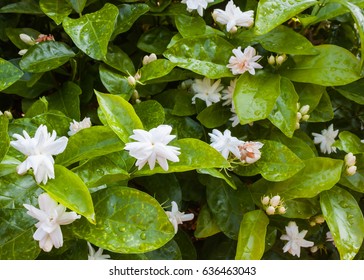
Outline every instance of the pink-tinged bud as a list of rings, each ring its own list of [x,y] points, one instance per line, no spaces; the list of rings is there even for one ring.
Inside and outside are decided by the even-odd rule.
[[[262,197],[261,201],[264,206],[265,204],[265,206],[269,204],[270,198],[267,196],[263,196],[265,197]]]
[[[263,146],[263,144],[259,142],[256,142],[248,141],[238,147],[241,155],[240,160],[244,163],[252,164],[253,163],[260,159],[261,155],[260,148],[264,147]]]
[[[275,195],[277,196],[273,196],[270,200],[270,205],[274,207],[277,207],[280,203],[280,199],[281,199],[279,195]]]
[[[284,206],[280,206],[278,209],[278,213],[282,215],[286,213],[286,208]]]
[[[157,60],[157,58],[156,54],[152,53],[148,56],[149,55],[144,56],[143,60],[142,64],[143,62],[143,65],[145,65],[153,61]]]
[[[345,164],[350,167],[351,166],[355,165],[356,163],[356,156],[352,155],[354,154],[350,152],[351,153],[346,154],[344,160],[345,160]]]
[[[347,175],[350,176],[354,175],[355,174],[357,170],[357,166],[353,165],[355,166],[351,166],[346,169]]]
[[[270,207],[267,207],[266,211],[267,215],[274,215],[275,213],[275,208],[272,206],[268,206]]]

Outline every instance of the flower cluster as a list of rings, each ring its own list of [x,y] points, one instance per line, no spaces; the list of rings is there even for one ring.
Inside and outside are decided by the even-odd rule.
[[[320,148],[321,152],[325,154],[325,153],[330,154],[333,152],[336,152],[336,147],[333,146],[333,145],[338,134],[339,130],[334,130],[333,125],[334,124],[331,124],[328,129],[321,130],[321,134],[317,133],[311,133],[314,137],[314,143],[316,144],[320,144]]]
[[[350,152],[351,153],[346,154],[344,159],[345,163],[346,172],[348,176],[351,176],[355,174],[357,170],[356,161],[356,156],[352,155],[354,154]]]
[[[255,162],[260,159],[261,155],[260,147],[261,149],[263,146],[263,144],[259,142],[245,141],[240,140],[235,137],[231,136],[231,131],[227,129],[222,134],[218,129],[213,129],[211,134],[210,132],[209,134],[211,142],[211,146],[221,153],[224,158],[228,159],[231,152],[234,157],[238,159],[243,163],[251,164]]]
[[[272,66],[276,68],[282,65],[287,59],[287,55],[286,54],[282,54],[278,55],[278,54],[275,56],[272,55],[268,57],[268,63]]]
[[[170,135],[172,127],[168,125],[160,125],[156,128],[154,128],[149,131],[138,129],[133,130],[134,134],[129,137],[138,142],[130,142],[126,144],[124,149],[128,151],[131,156],[137,159],[136,164],[134,165],[138,166],[138,170],[142,169],[147,162],[151,170],[153,170],[156,162],[161,166],[163,170],[167,171],[169,167],[167,160],[174,162],[179,162],[178,154],[180,156],[179,147],[172,146],[166,145],[176,137],[175,135]]]
[[[62,153],[65,149],[68,142],[68,138],[64,136],[56,140],[57,134],[53,130],[52,134],[48,133],[47,126],[41,125],[37,130],[34,137],[32,139],[27,132],[23,130],[23,136],[18,134],[13,134],[13,137],[17,139],[16,141],[11,141],[10,145],[22,153],[27,156],[26,160],[17,166],[17,173],[21,175],[25,174],[29,169],[33,169],[36,181],[39,185],[41,183],[46,184],[49,179],[55,179],[54,168],[54,160],[52,156]]]
[[[284,205],[283,201],[279,195],[272,196],[274,197],[265,196],[261,198],[261,202],[265,211],[268,215],[280,214],[282,215],[286,213],[286,208]]]
[[[39,221],[35,225],[37,229],[32,237],[39,242],[40,248],[46,252],[50,252],[54,246],[55,248],[59,248],[63,246],[63,237],[60,225],[66,225],[71,223],[77,219],[82,217],[74,212],[66,212],[66,209],[63,205],[59,204],[54,200],[45,192],[38,197],[39,209],[33,206],[28,204],[24,204],[24,207],[28,210],[27,214]]]
[[[323,215],[321,214],[315,216],[311,218],[310,217],[309,223],[311,227],[312,225],[312,227],[317,225],[318,224],[323,224],[325,221],[325,219]]]
[[[180,212],[178,209],[178,206],[176,202],[172,200],[171,205],[171,211],[166,211],[166,213],[168,217],[174,228],[176,234],[178,231],[178,224],[183,224],[183,222],[193,220],[194,216],[194,214],[192,213],[188,214],[184,214],[184,212]]]
[[[306,122],[309,119],[310,115],[308,113],[310,109],[310,107],[309,105],[305,105],[301,107],[299,103],[297,103],[297,109],[298,111],[296,117],[296,129],[299,129],[300,127],[300,122],[302,121]]]
[[[286,252],[290,253],[291,255],[300,257],[300,248],[303,247],[312,247],[314,244],[314,242],[308,241],[304,239],[305,235],[307,234],[307,230],[303,230],[299,233],[297,224],[293,221],[292,221],[285,227],[286,231],[286,234],[282,235],[281,235],[280,239],[283,240],[288,241],[283,248],[283,251]]]
[[[155,53],[151,53],[150,55],[146,55],[143,57],[142,64],[145,65],[146,65],[158,59],[157,58],[157,57]]]

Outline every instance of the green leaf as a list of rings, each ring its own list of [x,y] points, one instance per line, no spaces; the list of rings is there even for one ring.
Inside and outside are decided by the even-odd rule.
[[[49,180],[46,185],[40,185],[52,198],[71,210],[87,218],[88,222],[95,224],[95,216],[94,207],[90,193],[87,187],[84,183],[76,174],[64,167],[56,164],[54,167],[55,175],[55,179]]]
[[[322,96],[319,103],[314,110],[310,113],[309,112],[310,117],[307,122],[326,122],[332,120],[334,117],[334,111],[332,107],[331,100],[327,92],[325,91]]]
[[[145,253],[146,258],[150,260],[182,260],[182,257],[180,248],[175,240],[171,240],[163,246],[155,250],[148,252]]]
[[[209,176],[204,175],[200,180],[206,187],[206,196],[209,208],[218,226],[225,235],[234,240],[238,239],[239,227],[241,221],[244,213],[254,210],[254,204],[250,197],[248,189],[243,185],[238,186],[238,190],[234,190],[222,180]]]
[[[184,139],[180,139],[172,142],[170,145],[175,146],[180,148],[179,162],[169,162],[169,168],[166,172],[158,165],[152,170],[149,169],[149,165],[145,165],[142,169],[135,172],[132,176],[135,177],[144,176],[148,176],[157,173],[163,173],[182,172],[196,169],[207,168],[226,168],[230,167],[229,162],[216,150],[206,143],[197,139],[191,138],[186,138]]]
[[[21,162],[12,156],[6,155],[2,160],[0,163],[0,177],[2,177],[16,172],[16,168]],[[6,196],[5,199],[6,201]]]
[[[13,84],[17,81],[23,76],[23,72],[11,63],[1,58],[0,59],[0,73],[1,77],[0,84],[0,91],[1,91],[7,88]]]
[[[136,20],[142,15],[149,11],[150,7],[146,4],[136,3],[134,4],[122,4],[118,6],[119,12],[115,26],[113,36],[114,37],[119,34],[128,31],[133,25]]]
[[[101,109],[104,115],[108,125],[124,143],[130,142],[129,136],[133,134],[133,129],[144,129],[141,121],[135,112],[131,104],[121,97],[119,96],[109,94],[105,94],[95,91],[97,96],[98,101]]]
[[[259,160],[252,164],[256,169],[266,180],[273,181],[283,181],[289,179],[303,169],[305,165],[292,151],[282,144],[278,142],[266,140],[261,141],[264,145],[261,149],[261,157]],[[245,169],[247,166],[248,172],[251,172],[251,168],[253,168],[249,165],[240,166],[234,170],[235,173],[244,176],[248,176],[245,173]]]
[[[218,36],[210,36],[205,36],[190,38],[185,38],[178,41],[172,46],[164,52],[164,56],[181,68],[187,69],[211,79],[215,79],[223,77],[231,77],[233,76],[229,69],[225,66],[228,64],[229,59],[232,55],[232,50],[235,48],[230,43]]]
[[[200,211],[197,219],[196,228],[194,235],[197,238],[206,238],[215,234],[221,231],[218,226],[216,222],[213,218],[212,214],[207,204],[206,204],[204,205],[203,205]]]
[[[80,238],[85,239],[95,245],[113,252],[128,254],[132,254],[143,253],[157,249],[161,247],[174,237],[174,229],[164,210],[154,198],[138,190],[126,187],[117,186],[96,192],[93,196],[93,201],[96,206],[96,226],[82,220],[72,223],[73,233]]]
[[[134,91],[134,87],[131,86],[128,82],[127,77],[126,77],[117,71],[108,67],[104,64],[100,65],[99,70],[100,78],[103,84],[108,91],[113,94],[122,96],[124,99],[129,100],[129,99]]]
[[[169,60],[163,59],[158,59],[156,60],[151,62],[143,66],[140,70],[140,76],[141,74],[140,82],[143,83],[147,82],[147,81],[163,77],[169,74],[175,66],[175,64],[170,62]]]
[[[41,97],[32,104],[26,112],[25,117],[30,118],[32,118],[38,115],[43,114],[48,112],[48,102],[46,98],[45,97]]]
[[[322,97],[326,93],[326,87],[318,85],[312,84],[308,84],[296,83],[295,86],[296,90],[299,95],[299,102],[301,107],[305,105],[309,105],[310,107],[310,112],[314,110],[318,105]]]
[[[27,212],[25,208],[21,209],[0,209],[0,260],[34,260],[40,252],[40,249],[38,244],[33,238],[35,228],[34,225],[36,223],[34,219],[25,212]]]
[[[112,34],[119,11],[116,6],[109,3],[106,3],[103,8],[96,12],[85,15],[77,19],[65,18],[63,22],[63,26],[65,31],[71,38],[75,45],[90,57],[97,60],[103,60],[107,53],[107,47]]]
[[[36,1],[20,1],[22,2],[13,3],[6,5],[5,5],[0,9],[0,13],[15,13],[24,14],[39,15],[43,15],[43,13],[38,4]]]
[[[329,158],[323,158],[317,157],[315,158],[304,160],[305,167],[299,172],[287,180],[280,182],[270,182],[262,179],[253,184],[251,191],[255,201],[259,202],[261,197],[266,194],[279,194],[285,201],[297,198],[311,198],[323,191],[331,189],[340,179],[343,161]]]
[[[298,95],[295,90],[294,86],[291,81],[283,77],[282,77],[280,81],[280,94],[277,99],[275,105],[273,109],[268,117],[268,119],[288,137],[292,137],[294,133],[296,124],[297,116],[296,111],[297,109]]]
[[[206,24],[202,17],[198,16],[194,17],[182,14],[178,14],[175,18],[175,23],[178,30],[182,37],[188,37],[202,35],[205,33],[206,28]]]
[[[69,130],[69,125],[71,121],[71,119],[65,116],[62,112],[53,110],[44,113],[36,116],[32,118],[32,122],[33,122],[38,125],[43,124],[47,126],[49,131],[54,130],[57,132],[57,135],[66,135],[68,130]]]
[[[10,141],[8,133],[8,124],[9,122],[7,117],[3,115],[0,115],[0,162],[2,161],[7,152],[10,145]]]
[[[33,38],[34,39],[38,38],[38,37],[41,33],[38,31],[34,29],[30,28],[6,28],[6,34],[8,38],[14,45],[20,49],[28,49],[29,47],[29,45],[22,41],[20,37],[20,34],[26,34]]]
[[[172,134],[176,134],[178,139],[185,138],[195,138],[199,139],[203,137],[204,131],[202,125],[198,122],[189,117],[180,117],[171,115],[167,110],[165,117],[165,123],[169,124],[173,127]]]
[[[76,12],[80,14],[83,10],[86,4],[87,0],[67,0],[67,1],[72,7]]]
[[[246,74],[241,75],[237,81],[233,97],[235,108],[241,124],[247,124],[259,120],[267,118],[276,104],[276,101],[280,94],[280,76],[264,73],[257,75],[251,75],[244,73]]]
[[[359,73],[360,62],[354,55],[344,48],[334,45],[321,45],[315,47],[320,53],[314,56],[303,56],[299,55],[293,57],[295,65],[285,70],[281,71],[281,74],[291,80],[296,82],[311,83],[326,86],[338,86],[347,84],[355,81],[360,78]]]
[[[33,73],[37,73],[49,71],[57,68],[69,61],[69,59],[75,56],[75,53],[65,44],[60,42],[54,41],[46,41],[35,45],[29,48],[27,52],[22,58],[19,64],[22,70]]]
[[[149,100],[136,104],[134,107],[136,113],[142,122],[145,130],[149,130],[158,126],[164,123],[165,115],[164,109],[161,104],[154,100]]]
[[[339,141],[334,144],[334,146],[338,147],[339,149],[344,151],[347,153],[354,153],[352,154],[364,153],[364,143],[362,143],[360,138],[356,135],[348,131],[343,131],[339,133]]]
[[[176,116],[190,116],[196,114],[196,109],[195,105],[191,102],[193,95],[186,90],[180,89],[169,89],[155,96],[155,99],[166,108],[172,109],[171,113]]]
[[[265,248],[265,239],[269,220],[265,213],[261,210],[254,210],[244,214],[243,219],[240,224],[237,249],[235,260],[260,260],[264,254]]]
[[[109,45],[108,50],[108,51],[104,60],[105,63],[110,66],[122,72],[127,75],[134,75],[135,73],[135,69],[134,65],[132,61],[129,57],[123,50],[118,47],[114,45]]]
[[[364,154],[362,153],[356,155],[356,161],[355,165],[357,166],[357,170],[355,174],[350,176],[345,173],[347,172],[343,172],[340,180],[339,183],[340,184],[353,190],[357,192],[364,193]]]
[[[39,0],[39,5],[42,11],[49,17],[53,20],[54,20],[57,25],[61,24],[64,18],[65,18],[72,12],[72,8],[68,5],[68,3],[63,0],[53,0],[55,1]]]
[[[142,34],[139,39],[137,43],[137,47],[142,50],[148,53],[162,54],[166,49],[170,41],[174,34],[167,28],[163,26],[159,27],[156,27],[149,30]]]
[[[314,216],[319,213],[320,213],[320,207],[318,199],[314,198],[310,199],[302,198],[301,199],[297,198],[299,199],[295,199],[289,200],[284,202],[286,208],[286,212],[283,216],[283,217],[293,219],[291,218],[308,219]]]
[[[82,130],[78,132],[69,138],[67,146],[64,152],[56,157],[56,163],[61,164],[67,166],[79,161],[96,157],[122,150],[124,145],[111,129],[109,127],[99,126],[94,126]]]
[[[224,124],[228,121],[232,114],[229,107],[225,106],[224,105],[223,107],[221,103],[216,103],[209,106],[207,107],[203,110],[197,115],[197,120],[199,120],[201,124],[207,128],[215,128],[220,126]]]
[[[264,34],[268,32],[277,26],[281,24],[295,16],[308,8],[318,3],[318,1],[314,0],[293,0],[289,1],[281,0],[263,0],[259,1],[257,10],[256,14],[255,25],[255,30],[256,34],[260,35]]]
[[[226,173],[227,174],[225,174],[221,172],[216,169],[210,168],[209,169],[201,168],[202,169],[197,169],[197,172],[201,174],[207,174],[216,178],[222,179],[223,180],[230,186],[234,189],[235,189],[236,191],[237,187],[233,179],[234,178],[229,177],[230,175]],[[226,172],[225,169],[224,171]]]
[[[364,238],[364,221],[362,212],[353,196],[348,192],[338,187],[335,187],[328,191],[321,193],[320,198],[321,209],[328,225],[336,246],[340,254],[340,258],[344,260],[349,260],[353,259],[359,250]]]
[[[48,105],[49,110],[57,110],[62,112],[71,119],[79,121],[80,119],[80,102],[79,97],[82,92],[79,86],[72,82],[65,82],[62,86],[58,92],[54,94],[47,97]]]
[[[364,105],[364,97],[362,94],[362,89],[364,86],[364,79],[361,79],[349,84],[339,87],[335,87],[336,90],[342,95],[346,98],[355,102],[361,105]]]

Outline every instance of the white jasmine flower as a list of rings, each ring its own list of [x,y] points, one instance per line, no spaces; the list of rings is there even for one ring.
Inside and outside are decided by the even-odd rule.
[[[230,152],[238,158],[240,158],[239,144],[243,146],[244,142],[235,137],[231,136],[231,131],[227,129],[225,130],[223,134],[218,130],[213,128],[212,133],[208,133],[211,138],[211,143],[210,145],[222,154],[222,155],[226,160],[228,157]]]
[[[232,53],[236,56],[231,56],[229,60],[229,64],[226,66],[231,69],[231,72],[235,75],[242,74],[248,71],[250,74],[255,75],[255,69],[262,69],[263,67],[255,61],[260,60],[261,56],[260,55],[256,55],[256,51],[253,47],[249,46],[243,50],[245,51],[243,53],[241,50],[241,49],[240,45],[237,49],[233,49]]]
[[[214,0],[183,0],[180,2],[187,5],[187,10],[190,12],[194,10],[197,10],[198,13],[202,18],[203,14],[203,10],[207,8],[208,4],[214,2]]]
[[[221,96],[220,91],[224,88],[222,87],[224,86],[220,85],[221,81],[220,79],[216,81],[210,79],[205,77],[203,80],[199,79],[195,79],[191,87],[192,90],[195,94],[192,99],[192,104],[195,104],[195,99],[198,98],[206,102],[206,106],[209,106],[220,101]]]
[[[69,128],[68,135],[71,136],[75,134],[81,130],[87,128],[91,127],[92,124],[91,123],[90,118],[86,117],[82,120],[83,121],[78,122],[74,120],[70,124]]]
[[[354,166],[347,167],[346,171],[348,176],[351,176],[355,174],[357,170],[357,166],[354,165]]]
[[[322,153],[326,153],[330,154],[332,152],[336,152],[336,147],[332,147],[339,132],[339,130],[334,131],[333,126],[333,124],[331,124],[328,129],[321,130],[321,134],[315,133],[311,133],[314,137],[314,143],[316,144],[320,144],[320,149]]]
[[[101,248],[100,247],[96,253],[94,249],[89,242],[87,242],[89,250],[88,259],[89,260],[103,260],[110,259],[110,255],[106,254],[106,255],[101,254],[103,253],[103,249]]]
[[[286,234],[282,235],[279,239],[288,241],[283,248],[284,253],[285,252],[289,251],[288,252],[294,256],[296,255],[300,258],[300,248],[303,247],[310,247],[314,246],[314,242],[308,241],[304,239],[303,239],[307,233],[307,230],[302,230],[299,234],[298,229],[298,227],[294,221],[292,221],[285,227],[286,231]]]
[[[344,158],[345,162],[346,165],[350,167],[350,166],[354,166],[356,163],[356,156],[352,155],[354,154],[350,152],[351,153],[346,154]]]
[[[222,105],[225,106],[232,105],[233,101],[233,93],[234,93],[237,81],[237,79],[234,79],[230,81],[230,85],[225,89],[222,91],[223,95],[221,99],[224,100],[225,100]]]
[[[46,193],[42,193],[38,198],[39,205],[39,209],[31,205],[23,204],[27,210],[27,214],[31,216],[39,221],[35,225],[37,229],[32,237],[37,241],[39,241],[40,248],[46,252],[50,252],[53,247],[58,248],[63,247],[63,237],[62,232],[60,226],[70,224],[75,220],[80,218],[81,216],[76,214],[75,212],[66,212],[66,209],[63,205],[59,204],[54,200]]]
[[[176,234],[178,230],[178,224],[183,224],[183,222],[193,220],[194,216],[194,214],[192,213],[188,214],[184,214],[184,212],[181,212],[178,210],[178,206],[176,202],[174,201],[171,202],[172,207],[171,211],[166,211],[166,213],[170,221],[173,225]]]
[[[270,205],[274,207],[276,207],[281,203],[281,199],[279,195],[275,195],[277,196],[273,196],[270,200]]]
[[[265,206],[267,206],[269,204],[270,200],[269,196],[265,196],[261,198],[261,203]]]
[[[52,156],[62,153],[66,148],[68,141],[67,137],[62,137],[56,140],[56,132],[48,133],[47,127],[43,125],[40,125],[32,139],[27,132],[23,130],[24,137],[18,134],[14,134],[13,137],[17,139],[16,141],[11,141],[10,145],[22,153],[27,156],[26,160],[17,166],[17,173],[21,175],[25,174],[31,167],[34,172],[35,178],[38,184],[42,182],[46,184],[48,179],[55,179],[54,170],[54,160]]]
[[[157,57],[155,53],[151,53],[148,57],[148,55],[145,55],[143,58],[142,64],[144,65],[148,64],[153,61],[157,60]]]
[[[260,142],[246,141],[248,142],[243,142],[243,144],[239,146],[240,156],[240,160],[244,163],[252,164],[253,163],[260,159],[261,155],[260,148],[262,148],[264,144]]]
[[[226,28],[227,32],[235,31],[237,28],[237,26],[244,27],[250,27],[253,25],[254,21],[254,11],[252,10],[244,12],[241,11],[240,8],[235,5],[234,4],[232,0],[230,0],[226,6],[225,11],[220,9],[215,9],[213,13],[213,17],[215,21],[224,25],[226,25]]]
[[[137,159],[136,166],[138,166],[138,170],[142,169],[144,165],[148,162],[150,169],[153,170],[156,162],[156,160],[163,169],[163,170],[167,171],[169,167],[167,160],[174,162],[178,162],[179,160],[178,155],[180,155],[180,148],[173,146],[166,145],[177,136],[171,135],[172,127],[168,125],[160,125],[156,128],[154,128],[149,131],[138,129],[133,130],[134,134],[129,137],[138,142],[133,142],[127,143],[124,149],[129,151],[129,154],[133,157]]]
[[[34,40],[35,39],[26,34],[22,33],[19,36],[22,41],[28,45],[34,45],[38,43]]]

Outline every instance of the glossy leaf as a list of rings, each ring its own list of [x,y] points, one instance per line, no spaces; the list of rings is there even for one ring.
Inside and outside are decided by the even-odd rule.
[[[55,130],[57,133],[57,135],[66,135],[68,130],[69,130],[69,125],[71,121],[71,119],[64,115],[62,112],[54,110],[50,110],[42,114],[40,114],[32,118],[32,121],[37,125],[43,124],[47,126],[49,131]]]
[[[116,6],[109,3],[106,3],[103,8],[96,12],[85,15],[77,19],[65,18],[63,25],[65,32],[69,35],[76,46],[90,57],[97,60],[102,60],[106,57],[108,43],[109,43],[119,11]]]
[[[41,33],[38,31],[32,28],[6,28],[6,34],[7,36],[14,45],[20,49],[28,49],[30,46],[21,40],[20,35],[21,33],[26,34],[34,39],[38,38],[38,37]]]
[[[229,177],[230,175],[224,170],[219,171],[219,170],[211,168],[207,169],[197,169],[197,172],[201,174],[207,174],[216,178],[222,179],[223,180],[230,186],[234,189],[236,190],[237,188],[236,184],[233,179],[234,178]],[[223,173],[226,172],[225,174]]]
[[[32,104],[26,112],[25,117],[30,118],[36,117],[37,115],[47,113],[48,111],[48,102],[46,98],[45,97],[41,97]]]
[[[10,144],[10,140],[8,134],[8,124],[9,122],[7,117],[3,115],[0,115],[0,162],[2,161],[8,150]]]
[[[140,82],[143,83],[147,82],[147,81],[163,77],[169,74],[175,66],[175,64],[170,62],[169,60],[163,59],[158,59],[156,60],[151,62],[143,66],[140,70],[140,76],[141,74]]]
[[[95,216],[94,207],[90,193],[87,187],[84,183],[76,174],[64,167],[60,165],[54,165],[55,179],[49,180],[46,185],[40,185],[51,197],[66,207],[75,212],[87,218],[88,222],[95,224]]]
[[[135,68],[133,63],[129,56],[120,48],[114,45],[109,45],[108,50],[108,51],[104,60],[105,63],[110,66],[122,72],[127,75],[134,75],[135,73]]]
[[[162,26],[160,27],[156,27],[149,30],[142,34],[139,39],[137,43],[137,47],[142,50],[148,53],[162,54],[166,49],[173,35],[173,33],[167,28]]]
[[[343,161],[329,158],[322,158],[318,157],[316,158],[308,159],[304,161],[305,167],[299,172],[287,180],[280,182],[270,182],[262,179],[253,184],[251,189],[254,199],[259,202],[261,197],[265,194],[279,194],[285,201],[296,198],[311,198],[323,191],[331,189],[340,179]]]
[[[37,2],[31,1],[20,1],[22,2],[13,3],[6,5],[5,5],[0,9],[0,13],[17,13],[26,14],[39,15],[43,15],[43,13],[39,6]]]
[[[362,95],[362,91],[361,91],[364,85],[364,79],[360,79],[350,84],[335,88],[338,92],[348,99],[353,101],[361,105],[364,105],[364,96]]]
[[[356,135],[348,131],[343,131],[339,133],[339,142],[334,145],[335,146],[344,151],[347,153],[354,153],[352,154],[364,153],[364,143],[362,143],[360,138]]]
[[[347,50],[341,47],[334,45],[322,45],[314,47],[321,53],[314,56],[294,56],[293,58],[295,65],[286,70],[282,70],[281,74],[293,81],[298,82],[311,83],[326,86],[338,86],[347,84],[355,81],[359,79],[359,70],[360,64],[357,58]]]
[[[171,113],[176,116],[190,116],[196,114],[196,108],[194,104],[192,104],[192,99],[193,95],[186,90],[178,89],[172,89],[165,91],[154,97],[164,108],[172,109]]]
[[[145,165],[142,169],[135,172],[135,173],[131,175],[135,177],[153,175],[151,174],[160,173],[183,172],[185,171],[203,168],[228,168],[230,165],[228,161],[216,150],[206,143],[197,139],[189,138],[185,138],[174,141],[170,143],[171,146],[175,146],[180,148],[179,162],[168,162],[169,166],[168,171],[164,171],[157,163],[153,170],[150,170],[148,165]]]
[[[307,122],[324,122],[332,120],[334,117],[334,112],[332,107],[331,100],[327,92],[324,92],[321,98],[319,103],[313,111],[309,113],[310,117]]]
[[[36,220],[29,216],[25,208],[20,209],[0,209],[0,260],[34,260],[40,252],[38,242],[33,239],[33,235],[36,228],[35,227]]]
[[[203,135],[203,129],[202,125],[191,118],[189,117],[184,117],[174,116],[172,115],[168,112],[166,112],[165,119],[165,124],[169,124],[173,127],[172,134],[176,135],[178,139],[185,138],[195,138],[200,139]]]
[[[220,126],[224,124],[228,121],[232,114],[230,110],[227,106],[223,106],[219,103],[215,103],[210,106],[207,107],[197,115],[197,120],[199,120],[201,124],[207,128],[215,128]]]
[[[321,193],[320,198],[321,209],[328,225],[336,246],[340,254],[340,258],[344,260],[349,260],[353,259],[359,250],[364,238],[364,221],[362,212],[353,196],[348,192],[338,187],[335,187],[328,191]]]
[[[199,213],[197,220],[196,229],[194,233],[195,238],[205,238],[213,235],[219,232],[220,232],[220,230],[216,222],[213,217],[208,205],[203,205]]]
[[[175,23],[178,30],[182,37],[188,37],[202,35],[205,33],[206,28],[206,24],[204,20],[199,16],[194,17],[182,14],[180,14],[175,17]]]
[[[246,74],[240,76],[236,84],[233,98],[237,114],[240,120],[240,124],[246,124],[267,118],[273,109],[280,94],[280,77],[277,75],[267,74],[269,73],[252,76],[254,75]]]
[[[69,59],[75,56],[75,54],[70,48],[70,47],[63,43],[55,41],[46,41],[35,45],[30,48],[27,52],[22,58],[19,64],[22,70],[33,73],[37,73],[49,71],[57,68],[69,61]]]
[[[129,136],[133,134],[133,129],[144,129],[141,121],[135,112],[131,104],[121,97],[119,96],[109,94],[105,94],[95,91],[97,96],[98,101],[101,109],[104,115],[108,125],[124,143],[130,142]]]
[[[68,4],[68,3],[63,0],[53,0],[55,1],[39,0],[39,5],[42,11],[49,17],[53,20],[54,20],[57,25],[61,24],[64,18],[65,18],[72,12],[72,8]]]
[[[123,75],[119,72],[104,65],[100,65],[99,70],[100,78],[103,84],[108,91],[113,94],[122,96],[125,100],[129,100],[129,99],[134,91],[134,87],[131,86],[128,82],[127,77]]]
[[[234,240],[238,239],[239,227],[241,221],[245,213],[254,210],[254,205],[249,195],[249,192],[246,186],[239,186],[237,190],[234,190],[222,180],[209,176],[204,175],[203,179],[199,180],[206,186],[206,196],[209,208],[211,211],[212,215],[218,226],[225,235]]]
[[[119,12],[115,26],[113,37],[121,33],[128,31],[139,17],[149,11],[150,7],[146,4],[136,3],[132,3],[134,4],[122,4],[118,6]]]
[[[319,200],[316,198],[309,199],[305,198],[297,198],[299,199],[294,199],[285,201],[284,203],[286,208],[286,212],[283,216],[290,219],[295,218],[304,219],[308,219],[314,216],[319,213],[320,213],[320,207]]]
[[[147,259],[152,260],[182,260],[181,250],[176,241],[174,240],[170,240],[170,241],[158,249],[148,252],[144,254]]]
[[[92,225],[84,220],[80,220],[72,224],[74,234],[80,238],[85,239],[95,245],[113,252],[129,254],[143,253],[157,249],[161,247],[174,237],[174,229],[163,209],[157,201],[152,197],[143,192],[130,188],[119,186],[118,187],[110,188],[96,192],[93,196],[94,205],[97,205],[96,212],[96,225]]]
[[[308,8],[318,3],[316,0],[293,0],[289,1],[281,0],[265,0],[259,1],[256,14],[255,25],[255,32],[260,35],[268,32],[277,26],[283,23]]]
[[[295,87],[297,92],[299,95],[299,100],[300,106],[308,105],[311,107],[310,108],[309,112],[313,111],[318,105],[322,97],[326,93],[326,87],[318,85],[312,84],[295,83]]]
[[[232,51],[235,47],[221,37],[208,35],[210,36],[203,36],[195,38],[185,38],[178,41],[166,51],[164,52],[164,56],[181,68],[187,69],[211,79],[215,79],[223,77],[231,77],[232,75],[230,71],[226,66],[228,64],[229,58],[233,55]]]
[[[1,91],[7,88],[13,84],[23,76],[23,72],[11,63],[1,58],[0,59],[0,73],[1,77],[0,84],[0,91]]]
[[[364,154],[362,153],[356,155],[356,161],[355,166],[357,166],[357,170],[355,174],[350,176],[345,173],[347,172],[343,172],[340,180],[339,183],[340,184],[357,192],[364,193]]]
[[[265,239],[269,220],[265,213],[261,210],[256,210],[249,212],[245,213],[241,222],[239,232],[237,250],[235,258],[237,260],[260,260],[264,253],[265,249]]]
[[[71,165],[73,163],[83,160],[88,159],[118,151],[122,150],[124,145],[116,135],[109,127],[99,126],[94,126],[89,128],[81,130],[69,138],[67,146],[64,152],[56,157],[56,162],[65,166]]]
[[[148,100],[143,102],[142,102],[134,106],[135,111],[138,116],[143,124],[143,126],[145,130],[149,130],[158,126],[164,123],[165,115],[164,109],[161,104],[154,100]]]
[[[70,4],[75,11],[80,14],[83,10],[86,4],[87,0],[67,0],[68,4],[69,2]]]
[[[297,108],[298,96],[296,92],[293,84],[286,78],[282,77],[280,81],[280,94],[277,99],[275,105],[268,118],[271,122],[283,132],[286,136],[291,137],[293,136],[295,129],[297,116],[296,112]]]

